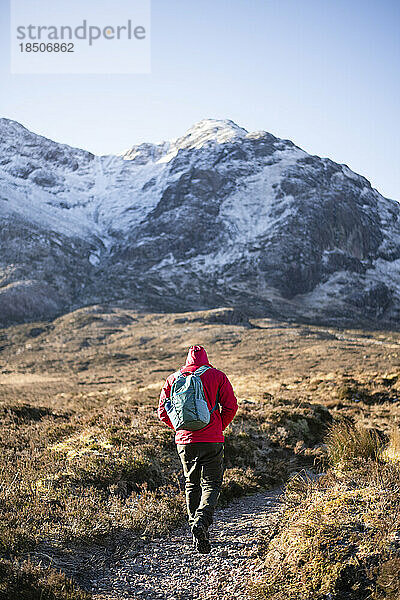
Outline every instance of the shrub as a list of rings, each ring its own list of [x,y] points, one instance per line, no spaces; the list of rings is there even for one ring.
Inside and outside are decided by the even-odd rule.
[[[22,562],[3,560],[0,559],[0,599],[5,600],[90,600],[92,595],[79,588],[76,584],[59,572],[50,568],[45,569],[34,565],[28,561]]]
[[[115,530],[121,530],[136,531],[142,535],[150,537],[162,535],[184,523],[186,519],[185,498],[183,492],[179,492],[173,487],[164,487],[157,491],[150,491],[145,483],[137,493],[131,495],[128,499],[124,500],[118,497],[111,498],[108,504],[110,516],[113,520]]]
[[[235,468],[226,469],[224,475],[224,480],[220,495],[220,504],[222,505],[226,504],[233,499],[247,494],[256,492],[260,487],[260,479],[255,475],[253,470],[249,468],[245,469]]]
[[[330,472],[316,480],[297,476],[289,482],[285,494],[285,506],[276,530],[261,541],[259,545],[260,559],[259,574],[252,579],[251,587],[254,598],[267,600],[398,600],[400,593],[399,559],[396,534],[400,529],[400,470],[394,465],[369,460],[340,475]]]
[[[104,488],[124,482],[127,492],[137,489],[141,484],[145,483],[154,488],[159,487],[164,481],[163,466],[157,453],[157,449],[148,443],[135,444],[134,440],[125,439],[123,444],[115,435],[108,437],[101,430],[91,429],[58,443],[51,448],[51,452],[59,455],[64,458],[67,464],[66,474],[68,479],[76,484],[89,485],[97,485]]]
[[[389,438],[389,442],[386,448],[382,450],[381,456],[383,460],[395,462],[400,463],[400,431],[399,427],[395,427],[391,430]]]
[[[326,442],[329,462],[333,467],[344,468],[348,465],[355,459],[376,459],[382,446],[382,441],[376,432],[344,421],[334,423],[330,428],[326,437]]]

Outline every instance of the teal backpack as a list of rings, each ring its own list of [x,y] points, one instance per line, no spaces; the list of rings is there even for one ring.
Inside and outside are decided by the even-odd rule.
[[[201,429],[208,425],[210,421],[210,416],[214,411],[218,404],[218,392],[215,405],[210,412],[205,396],[202,382],[200,376],[202,374],[211,367],[207,366],[201,366],[194,372],[189,374],[185,374],[180,371],[177,372],[177,377],[171,387],[170,397],[165,403],[165,408],[173,426],[176,431],[182,429],[192,431]]]

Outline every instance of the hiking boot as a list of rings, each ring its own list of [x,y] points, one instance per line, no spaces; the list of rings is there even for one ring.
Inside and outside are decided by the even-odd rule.
[[[195,549],[197,547],[197,543],[198,541],[196,537],[192,534],[192,544]],[[207,531],[207,538],[209,541],[209,534]]]
[[[193,536],[194,544],[199,553],[203,554],[207,554],[211,551],[211,547],[209,539],[209,534],[207,528],[203,524],[199,523],[195,523],[192,527],[192,532]]]

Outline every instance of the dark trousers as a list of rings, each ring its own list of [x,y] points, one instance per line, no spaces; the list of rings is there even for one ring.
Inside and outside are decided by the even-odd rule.
[[[213,516],[217,503],[222,483],[224,467],[223,465],[224,451],[224,443],[210,443],[198,442],[199,443],[177,444],[177,449],[183,468],[185,479],[185,490],[189,525],[191,526],[195,523],[202,523],[207,529],[213,521]]]

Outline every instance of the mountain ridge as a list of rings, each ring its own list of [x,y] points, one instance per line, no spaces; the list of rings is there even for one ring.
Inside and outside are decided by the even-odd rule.
[[[40,137],[14,121],[0,118],[0,324],[51,315],[87,304],[119,300],[150,310],[196,310],[228,305],[244,309],[250,314],[336,323],[396,323],[400,307],[400,247],[399,204],[380,195],[365,178],[328,159],[309,154],[288,140],[282,140],[265,131],[249,132],[229,120],[205,119],[194,125],[182,136],[166,142],[137,144],[119,155],[97,155]]]

